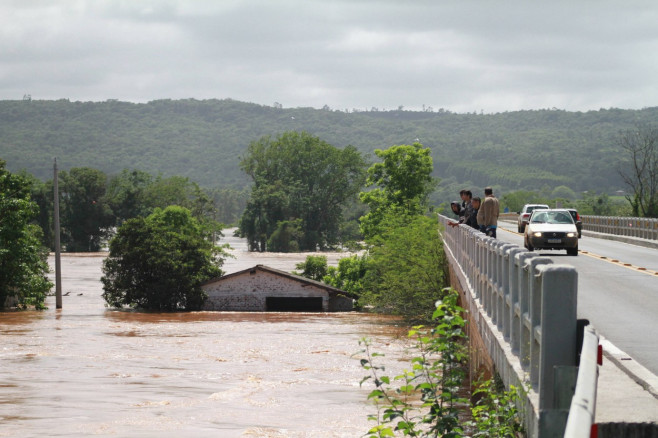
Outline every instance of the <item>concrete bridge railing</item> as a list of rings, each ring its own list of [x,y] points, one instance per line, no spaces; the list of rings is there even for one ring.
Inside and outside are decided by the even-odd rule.
[[[567,265],[554,264],[552,260],[512,244],[493,239],[467,226],[447,227],[448,217],[438,216],[443,226],[444,247],[450,263],[452,283],[460,292],[470,325],[469,338],[473,348],[485,348],[494,367],[507,387],[511,385],[528,388],[525,404],[526,429],[529,437],[563,436],[576,379],[578,354],[577,287],[578,276],[575,268]]]
[[[658,240],[658,219],[652,218],[624,217],[592,216],[581,216],[584,230],[607,234],[631,237],[652,240]]]

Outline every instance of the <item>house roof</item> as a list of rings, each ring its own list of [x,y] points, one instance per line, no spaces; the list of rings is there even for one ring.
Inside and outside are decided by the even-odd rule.
[[[357,295],[331,286],[324,283],[300,276],[259,264],[254,267],[232,273],[216,278],[207,281],[201,284],[202,286],[224,280],[230,278],[253,273],[256,271],[260,271],[293,280],[304,284],[311,285],[326,290],[331,294],[341,295],[355,299],[358,299]]]

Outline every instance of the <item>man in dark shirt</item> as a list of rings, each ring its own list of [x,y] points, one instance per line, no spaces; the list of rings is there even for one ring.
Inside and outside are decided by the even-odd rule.
[[[479,229],[479,226],[477,222],[477,214],[480,207],[481,200],[479,197],[471,198],[470,207],[470,211],[467,211],[465,214],[466,219],[465,219],[464,223],[472,228]]]

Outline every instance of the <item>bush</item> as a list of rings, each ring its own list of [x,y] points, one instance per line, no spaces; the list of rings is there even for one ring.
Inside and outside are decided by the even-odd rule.
[[[371,306],[377,311],[403,316],[408,321],[423,322],[430,321],[434,303],[443,296],[443,291],[448,285],[447,266],[443,249],[443,243],[438,232],[438,222],[436,217],[388,215],[382,222],[383,233],[368,241],[370,245],[368,267],[363,286],[364,291],[359,304],[366,306]]]
[[[437,325],[430,330],[418,325],[409,331],[409,336],[416,341],[415,349],[418,354],[411,359],[411,368],[392,378],[383,374],[385,368],[378,364],[375,359],[384,355],[370,351],[369,341],[363,338],[360,343],[366,347],[359,352],[361,366],[370,372],[360,383],[373,379],[375,386],[367,398],[374,401],[378,411],[376,415],[370,415],[369,419],[378,423],[366,433],[369,438],[392,437],[398,431],[405,436],[430,437],[463,437],[463,429],[459,421],[459,414],[469,402],[459,395],[465,375],[464,364],[467,358],[466,337],[464,330],[465,322],[461,316],[464,310],[457,305],[458,294],[453,290],[445,290],[445,300],[437,302],[433,317]]]
[[[296,269],[301,270],[301,272],[293,272],[296,274],[317,281],[322,281],[327,274],[328,267],[327,262],[327,256],[312,256],[308,255],[303,263],[296,264]]]
[[[206,297],[200,286],[205,281],[222,275],[221,268],[223,251],[208,239],[209,234],[186,208],[171,205],[164,210],[156,209],[154,213],[146,218],[136,218],[126,221],[118,230],[116,236],[110,241],[110,254],[103,264],[104,275],[101,279],[104,290],[103,297],[110,306],[119,308],[125,306],[158,311],[195,310],[201,308]]]
[[[41,230],[39,226],[30,224],[31,220],[35,218],[38,212],[38,207],[30,198],[30,186],[28,181],[21,176],[12,174],[5,170],[5,162],[0,159],[0,309],[4,306],[8,297],[17,299],[19,307],[23,309],[33,306],[37,309],[44,309],[45,296],[53,284],[45,277],[49,270],[47,262],[47,249],[41,245]]]

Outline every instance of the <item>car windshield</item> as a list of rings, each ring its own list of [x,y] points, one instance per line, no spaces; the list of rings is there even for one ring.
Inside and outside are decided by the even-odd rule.
[[[540,212],[536,212],[532,217],[530,222],[533,223],[564,224],[574,224],[573,220],[571,216],[568,212],[554,211],[542,211]]]

